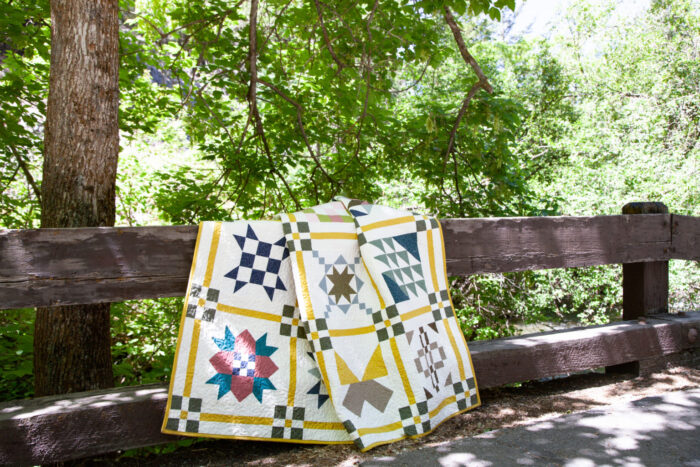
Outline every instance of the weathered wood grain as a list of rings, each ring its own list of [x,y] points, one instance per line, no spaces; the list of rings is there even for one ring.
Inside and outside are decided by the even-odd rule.
[[[185,263],[189,270],[197,231],[197,226],[160,226],[156,227],[109,227],[58,229],[7,230],[0,232],[0,249],[2,256],[0,263],[0,276],[5,281],[24,280],[28,278],[43,279],[97,279],[142,276],[182,275],[182,268]]]
[[[674,214],[672,217],[672,259],[679,259],[700,261],[700,217],[687,216]]]
[[[184,295],[193,254],[197,231],[197,226],[174,226],[168,227],[49,229],[1,231],[0,236],[0,309],[30,306],[43,306],[94,303],[132,299],[151,298]]]
[[[448,272],[453,275],[464,275],[489,272],[502,272],[624,263],[665,260],[669,258],[671,243],[669,214],[650,214],[584,217],[551,217],[472,219],[452,219],[443,221]]]
[[[651,262],[623,264],[623,319],[628,320],[660,313],[668,313],[669,269],[668,261],[653,261]]]
[[[685,344],[682,334],[681,324],[673,321],[650,320],[644,324],[634,321],[628,321],[602,326],[584,328],[488,341],[473,342],[470,346],[479,387],[491,387],[514,382],[547,377],[589,369],[616,365],[661,355],[665,355],[681,351]],[[693,321],[700,322],[699,313]]]
[[[668,313],[669,265],[667,261],[631,262],[623,263],[623,320],[630,320],[656,313]],[[663,203],[645,202],[626,204],[622,210],[623,214],[637,215],[653,213],[660,214],[668,214],[668,209]],[[666,250],[672,253],[672,245]],[[670,225],[674,221],[670,218]]]
[[[112,451],[162,443],[176,438],[159,433],[167,396],[167,389],[164,385],[134,387],[0,403],[0,463],[32,464],[53,462],[89,456]],[[515,382],[531,380],[676,353],[696,345],[684,337],[683,332],[700,328],[700,312],[681,315],[668,315],[642,323],[635,321],[489,341],[471,342],[470,347],[479,388],[487,388]]]
[[[167,388],[161,384],[78,393],[3,403],[0,408],[0,464],[35,465],[97,455],[103,453],[152,445],[177,440],[181,437],[162,434],[160,428],[167,398]]]
[[[0,309],[36,306],[64,305],[184,295],[197,232],[197,226],[14,230],[0,232]],[[470,219],[451,219],[443,221],[448,273],[454,275],[550,268],[667,260],[670,256],[671,238],[668,214],[610,216]],[[696,223],[684,222],[692,229],[700,229]]]
[[[683,340],[682,345],[684,349],[695,349],[700,348],[700,321],[698,318],[700,315],[700,311],[693,312],[685,312],[676,314],[656,315],[652,318],[656,320],[664,320],[673,322],[679,324],[681,327],[681,336]]]

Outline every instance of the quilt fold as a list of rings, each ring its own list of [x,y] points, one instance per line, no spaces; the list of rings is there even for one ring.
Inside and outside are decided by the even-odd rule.
[[[345,198],[298,212],[280,215],[280,221],[203,222],[200,226],[181,325],[162,432],[182,435],[311,443],[354,443],[363,451],[381,444],[430,433],[441,421],[480,404],[469,351],[456,319],[449,294],[442,233],[437,219]]]

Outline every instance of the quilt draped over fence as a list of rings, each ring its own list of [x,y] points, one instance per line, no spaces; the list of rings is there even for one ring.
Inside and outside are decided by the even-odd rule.
[[[282,214],[279,221],[201,222],[180,328],[163,429],[165,433],[194,436],[313,443],[355,443],[362,451],[400,439],[425,435],[448,418],[480,404],[469,351],[453,311],[446,274],[443,235],[437,220],[430,217],[340,197],[335,201],[294,213]]]

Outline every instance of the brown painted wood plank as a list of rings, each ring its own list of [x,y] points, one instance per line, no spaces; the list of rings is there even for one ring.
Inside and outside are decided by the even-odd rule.
[[[0,231],[0,309],[34,306],[61,305],[184,295],[197,233],[197,226],[168,226],[163,227],[53,229]]]
[[[683,340],[683,344],[682,345],[684,349],[693,349],[700,348],[700,321],[698,318],[700,315],[700,310],[692,312],[684,312],[676,314],[658,315],[654,315],[654,319],[671,321],[680,324],[681,328],[681,336]]]
[[[452,219],[443,221],[448,270],[452,275],[544,269],[665,260],[670,257],[670,214],[650,214],[583,217],[551,217],[472,219]]]
[[[479,387],[492,387],[519,381],[548,377],[590,369],[620,364],[682,351],[686,344],[682,335],[681,324],[673,320],[657,320],[649,319],[643,324],[632,320],[606,325],[487,341],[474,342],[469,344]],[[690,320],[695,323],[700,323],[700,313],[696,313]]]
[[[631,320],[657,313],[668,313],[669,277],[669,261],[650,261],[648,262],[628,262],[623,264],[623,320]],[[651,213],[662,214],[668,214],[668,208],[662,203],[652,202],[627,203],[622,209],[622,214],[639,215]],[[667,250],[672,252],[672,246]]]
[[[629,263],[623,264],[623,320],[629,320],[660,313],[668,313],[669,275],[669,266],[668,261],[654,261],[641,263]]]
[[[150,385],[88,392],[18,401],[0,404],[0,464],[34,465],[98,455],[103,453],[164,443],[182,438],[160,433],[160,428],[167,398],[167,388],[163,385]]]
[[[0,463],[36,464],[60,461],[95,455],[116,450],[158,444],[176,438],[161,434],[160,430],[168,389],[163,385],[133,387],[9,402],[0,404]],[[683,329],[700,328],[700,312],[677,316],[671,315],[641,323],[635,321],[615,323],[608,325],[487,341],[471,342],[470,346],[479,388],[486,388],[514,382],[530,380],[679,352],[691,345],[682,334]]]
[[[55,229],[0,231],[0,309],[36,306],[77,304],[184,295],[197,232],[197,226]],[[625,262],[665,260],[669,257],[670,241],[669,214],[627,216],[455,219],[443,221],[447,257],[448,274],[455,275],[563,267],[574,267]]]
[[[157,227],[102,227],[90,228],[11,230],[0,231],[0,249],[3,259],[0,263],[0,276],[5,281],[36,279],[97,279],[144,276],[181,275],[183,265],[190,266],[197,230],[197,226],[161,226]],[[174,266],[177,270],[171,271]]]
[[[679,259],[700,261],[700,217],[687,216],[674,214],[672,217],[672,259]]]

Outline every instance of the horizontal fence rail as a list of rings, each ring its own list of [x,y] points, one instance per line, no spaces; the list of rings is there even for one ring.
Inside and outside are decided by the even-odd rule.
[[[650,214],[583,217],[539,217],[472,219],[452,219],[443,221],[448,270],[451,275],[461,275],[555,268],[578,267],[606,264],[667,260],[672,256],[671,214]]]
[[[624,214],[615,216],[464,219],[443,220],[448,275],[459,275],[614,264],[623,264],[623,321],[606,325],[470,343],[476,378],[481,388],[550,377],[601,367],[614,371],[654,364],[658,359],[688,356],[694,359],[700,347],[700,312],[667,315],[668,281],[668,259],[700,260],[700,218],[670,214],[662,203],[630,203],[623,208]],[[197,226],[54,229],[0,231],[0,309],[92,303],[185,295],[197,232]],[[113,451],[157,444],[178,439],[159,432],[168,392],[164,385],[147,385],[0,403],[0,463],[32,464],[64,461]]]
[[[185,295],[197,232],[197,226],[168,226],[164,227],[148,227],[12,230],[0,231],[0,309],[93,303]],[[443,221],[448,274],[457,275],[599,265],[605,264],[665,261],[672,259],[700,260],[700,218],[667,214],[645,214],[584,217],[553,217],[450,219]]]
[[[671,219],[672,225],[672,254],[671,259],[682,259],[700,261],[700,217],[686,216],[673,214]]]
[[[163,385],[148,385],[47,397],[30,400],[0,403],[0,463],[32,464],[61,461],[172,441],[179,438],[160,433],[167,396],[167,387]],[[469,343],[479,388],[495,387],[503,384],[550,377],[597,367],[608,366],[681,352],[700,347],[697,333],[700,328],[700,312],[649,319],[644,322],[632,321],[525,336]]]

